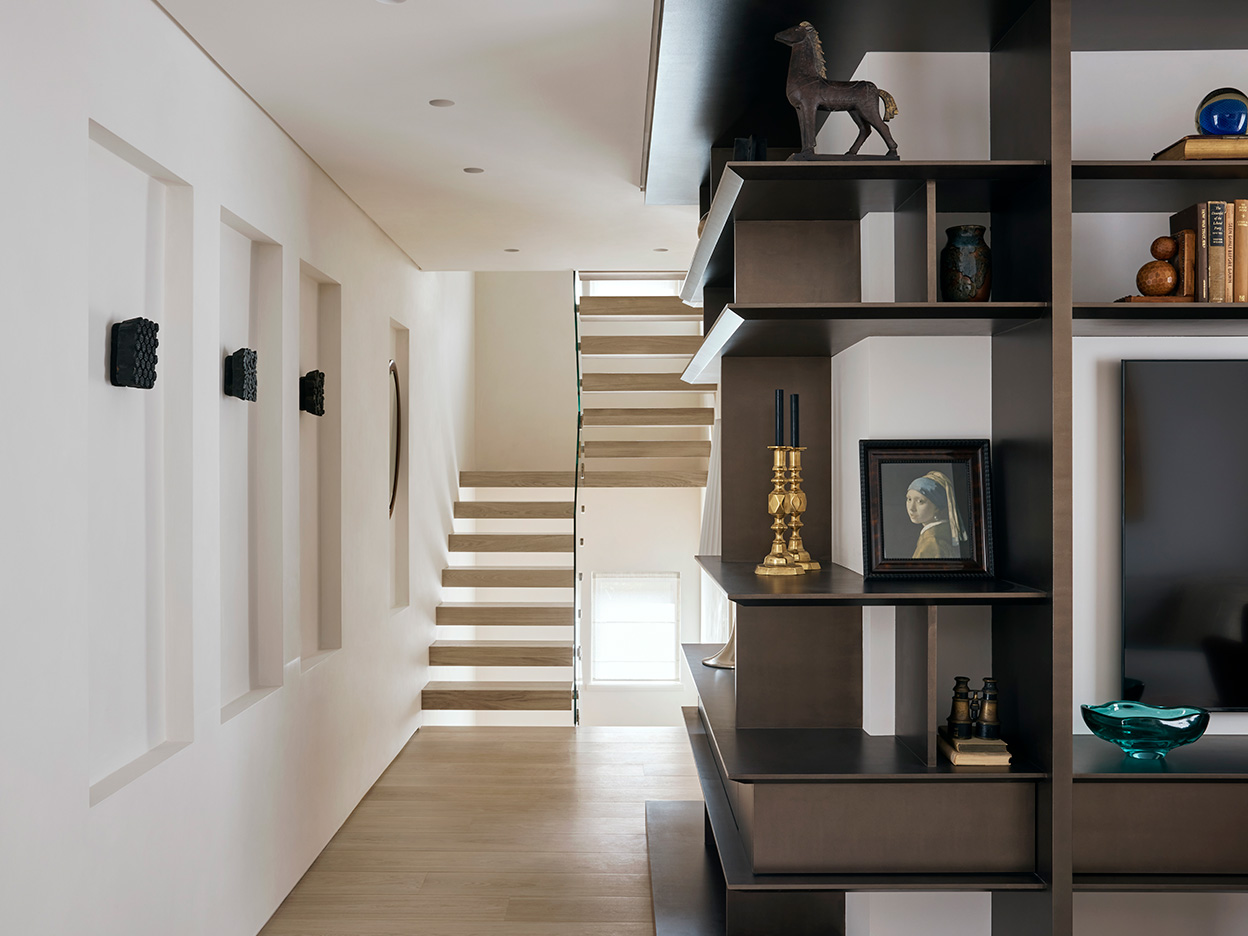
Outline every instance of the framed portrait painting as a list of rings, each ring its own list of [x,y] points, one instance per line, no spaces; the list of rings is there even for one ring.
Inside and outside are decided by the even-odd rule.
[[[993,577],[991,521],[990,453],[988,440],[930,441],[866,440],[860,442],[864,544],[864,577]]]

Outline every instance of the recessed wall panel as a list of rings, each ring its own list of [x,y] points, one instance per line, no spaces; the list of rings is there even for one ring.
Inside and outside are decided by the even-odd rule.
[[[104,129],[91,124],[89,151],[89,277],[87,315],[88,504],[89,710],[89,773],[93,803],[124,785],[190,739],[189,617],[185,608],[188,540],[177,531],[189,524],[189,426],[190,190],[182,182]],[[109,380],[112,325],[139,316],[160,325],[156,385],[149,389],[113,386]]]
[[[221,624],[220,628],[221,700],[223,721],[238,713],[265,690],[281,685],[282,666],[281,573],[281,407],[297,398],[296,391],[284,392],[281,353],[281,248],[255,229],[223,209],[220,230],[220,269],[219,354],[215,363],[219,394]],[[257,400],[249,401],[224,394],[224,359],[243,347],[256,351]]]
[[[325,374],[325,414],[319,417],[303,411],[299,415],[300,542],[300,644],[305,666],[320,653],[341,647],[341,356],[341,287],[308,265],[302,263],[300,279],[300,333],[299,376],[318,369]]]

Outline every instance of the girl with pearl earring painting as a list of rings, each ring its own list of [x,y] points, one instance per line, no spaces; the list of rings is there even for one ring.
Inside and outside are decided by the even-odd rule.
[[[906,493],[906,510],[911,523],[921,527],[912,559],[957,559],[962,557],[962,544],[968,540],[966,529],[958,510],[952,481],[942,472],[933,470],[911,482]]]

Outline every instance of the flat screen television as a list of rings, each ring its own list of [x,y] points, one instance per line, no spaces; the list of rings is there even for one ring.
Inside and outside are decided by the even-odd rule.
[[[1123,697],[1157,705],[1197,705],[1214,710],[1248,710],[1248,365],[1248,361],[1198,360],[1135,360],[1122,362],[1122,549]]]

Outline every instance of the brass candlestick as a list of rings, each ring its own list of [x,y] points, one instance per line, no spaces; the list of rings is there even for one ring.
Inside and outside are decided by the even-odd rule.
[[[790,563],[790,558],[785,542],[786,523],[784,519],[788,511],[789,495],[785,490],[786,454],[790,449],[786,446],[768,446],[773,452],[773,488],[768,498],[768,511],[773,517],[771,528],[775,533],[769,554],[764,559],[755,569],[757,575],[793,575],[802,574],[805,570]]]
[[[788,447],[789,489],[787,495],[787,510],[790,516],[789,524],[791,532],[787,547],[790,563],[805,571],[822,569],[820,563],[813,560],[804,547],[800,533],[802,525],[801,516],[807,509],[807,498],[801,487],[801,452],[805,451],[805,447]]]

